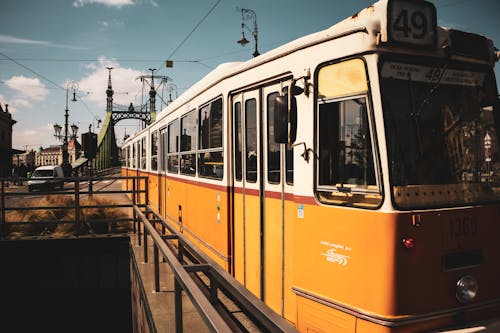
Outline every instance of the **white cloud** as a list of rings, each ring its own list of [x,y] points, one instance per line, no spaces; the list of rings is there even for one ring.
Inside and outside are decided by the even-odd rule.
[[[84,7],[85,5],[92,4],[99,4],[104,5],[109,7],[113,7],[120,8],[124,6],[130,5],[134,5],[135,4],[133,0],[77,0],[73,2],[73,6],[76,7]]]
[[[35,40],[20,38],[12,36],[0,34],[0,43],[14,44],[37,45],[41,46],[54,47],[71,49],[80,50],[85,48],[78,46],[67,45],[54,43],[52,42],[39,40]]]
[[[14,107],[26,108],[30,108],[34,105],[32,103],[25,99],[15,99],[12,101],[12,105],[16,106]]]
[[[18,149],[22,149],[26,146],[27,149],[38,149],[38,146],[47,146],[54,143],[52,136],[47,133],[53,133],[53,125],[48,124],[36,128],[26,129],[20,128],[14,125],[13,134],[13,147],[16,147]]]
[[[10,88],[16,91],[17,95],[17,99],[27,99],[37,101],[43,101],[49,93],[49,91],[43,83],[37,78],[30,78],[22,76],[14,76],[9,79],[4,83]]]
[[[119,9],[125,6],[132,5],[143,4],[149,4],[155,7],[159,7],[158,3],[154,0],[76,0],[72,3],[74,7],[83,7],[87,5],[96,4],[104,5],[108,7],[115,7]]]
[[[109,72],[107,67],[113,67],[111,74],[112,76],[112,87],[114,91],[113,99],[115,103],[126,105],[134,101],[134,96],[142,94],[142,84],[137,78],[145,73],[135,69],[120,67],[119,63],[113,60],[101,56],[98,63],[94,63],[86,67],[90,71],[88,75],[81,79],[78,83],[80,91],[87,91],[92,93],[82,97],[86,100],[93,102],[104,110],[106,106],[106,92],[108,81],[108,76]]]
[[[116,20],[111,20],[113,21],[99,21],[98,24],[102,27],[100,28],[105,29],[117,27],[122,27],[125,25],[124,22]]]

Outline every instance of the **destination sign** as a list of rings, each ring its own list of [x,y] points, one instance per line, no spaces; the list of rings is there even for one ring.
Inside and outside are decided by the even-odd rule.
[[[383,65],[381,74],[382,78],[390,78],[402,80],[410,80],[416,82],[434,83],[465,86],[481,86],[485,79],[485,73],[453,69],[417,65],[393,62],[385,62]]]
[[[398,1],[389,1],[388,6],[388,24],[389,40],[393,42],[424,47],[434,47],[436,43],[437,32],[436,15],[436,11],[434,5],[426,1],[402,0]]]

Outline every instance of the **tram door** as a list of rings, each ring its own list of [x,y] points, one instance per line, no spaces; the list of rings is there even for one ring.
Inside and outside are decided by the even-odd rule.
[[[259,97],[259,90],[245,92],[234,96],[232,102],[233,110],[234,166],[234,261],[235,277],[259,298],[261,298],[262,266],[261,217],[262,215],[261,206],[260,165],[260,156],[261,152],[259,138],[260,134]]]
[[[274,143],[273,121],[274,117],[274,98],[284,88],[282,83],[234,95],[232,99],[233,121],[234,173],[234,273],[236,278],[258,297],[262,299],[278,313],[283,313],[283,285],[284,277],[283,268],[284,258],[283,227],[284,223],[285,159],[284,145]]]

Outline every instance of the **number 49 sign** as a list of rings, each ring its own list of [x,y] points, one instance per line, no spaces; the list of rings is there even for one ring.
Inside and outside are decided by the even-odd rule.
[[[436,42],[437,32],[436,12],[435,8],[431,3],[424,1],[407,0],[405,1],[389,1],[388,18],[389,42],[408,44],[425,47],[434,47]]]

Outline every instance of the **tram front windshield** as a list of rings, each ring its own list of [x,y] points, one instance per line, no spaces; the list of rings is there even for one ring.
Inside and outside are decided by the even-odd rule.
[[[393,199],[394,204],[401,209],[419,209],[467,205],[500,201],[500,156],[493,110],[497,95],[493,74],[489,70],[473,69],[451,64],[426,65],[389,61],[384,61],[381,67],[381,88]]]

